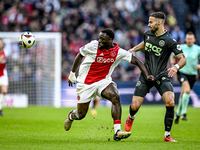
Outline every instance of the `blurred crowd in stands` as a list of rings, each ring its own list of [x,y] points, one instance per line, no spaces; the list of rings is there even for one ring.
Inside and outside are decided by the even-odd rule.
[[[79,50],[79,48],[90,41],[98,38],[98,33],[104,28],[112,28],[115,32],[115,37],[114,41],[118,43],[119,46],[127,50],[143,41],[143,33],[150,28],[147,27],[149,14],[155,11],[163,11],[167,16],[165,24],[165,28],[180,44],[184,42],[186,32],[192,31],[196,34],[196,29],[200,28],[200,4],[199,0],[180,0],[176,2],[172,0],[0,0],[0,15],[1,19],[0,26],[0,32],[9,31],[24,32],[22,31],[41,32],[62,32],[62,80],[67,80],[74,59]],[[126,62],[122,62],[115,70],[112,76],[114,80],[128,81],[131,80],[136,82],[141,71],[136,67]],[[183,2],[185,5],[188,13],[183,12],[185,17],[184,23],[177,22],[181,19],[174,8],[180,4],[177,2]],[[138,52],[137,57],[144,62],[144,52]],[[183,9],[179,5],[180,11]],[[195,37],[199,39],[200,37]]]

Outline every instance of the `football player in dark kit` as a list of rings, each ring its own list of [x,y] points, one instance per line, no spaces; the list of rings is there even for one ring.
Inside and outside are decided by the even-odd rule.
[[[145,49],[145,63],[144,63],[148,70],[150,74],[154,75],[155,79],[154,81],[147,81],[145,78],[143,73],[141,73],[140,77],[136,85],[129,111],[129,115],[126,121],[125,126],[125,131],[130,131],[136,114],[142,104],[144,98],[149,91],[154,85],[164,100],[166,107],[166,112],[164,120],[165,130],[164,141],[177,142],[177,141],[171,138],[170,133],[173,121],[174,115],[174,93],[172,84],[169,78],[176,74],[178,69],[182,68],[186,63],[186,59],[178,43],[172,37],[164,28],[165,14],[161,12],[155,12],[150,15],[149,20],[148,26],[151,30],[144,33],[144,41],[129,50],[129,52],[136,52]],[[178,63],[171,68],[167,69],[167,64],[172,51],[179,60]]]

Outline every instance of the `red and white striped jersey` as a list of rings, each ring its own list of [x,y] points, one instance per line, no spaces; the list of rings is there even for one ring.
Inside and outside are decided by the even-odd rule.
[[[83,62],[81,63],[77,80],[78,82],[87,84],[91,84],[95,82],[97,82],[103,79],[107,79],[112,80],[111,77],[111,75],[115,68],[120,62],[124,60],[130,62],[131,62],[132,56],[132,54],[125,50],[120,48],[116,43],[114,43],[115,47],[108,49],[99,49],[97,40],[94,40],[80,48],[80,52],[85,58]]]
[[[4,71],[6,68],[5,69],[6,63],[6,57],[4,51],[0,52],[0,57],[4,56],[3,57],[3,58],[0,62],[0,76],[3,76],[4,75]]]

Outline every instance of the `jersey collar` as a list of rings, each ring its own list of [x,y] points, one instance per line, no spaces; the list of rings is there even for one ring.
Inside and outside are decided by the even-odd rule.
[[[156,35],[156,33],[154,33],[156,36],[157,37],[164,35],[166,32],[167,34],[167,32],[166,28],[164,33],[160,35]]]
[[[119,47],[117,43],[113,42],[113,43],[115,46],[109,49],[100,49],[103,51],[112,51],[118,48],[119,50]]]

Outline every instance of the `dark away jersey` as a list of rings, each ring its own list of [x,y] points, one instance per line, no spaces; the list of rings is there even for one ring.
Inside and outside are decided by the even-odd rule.
[[[144,33],[145,51],[145,63],[144,63],[148,70],[150,74],[154,75],[154,77],[158,78],[163,75],[167,75],[167,66],[169,58],[171,54],[172,51],[176,57],[178,55],[182,53],[183,53],[180,47],[180,46],[174,38],[166,31],[161,35],[158,36],[151,32],[152,31],[147,31]]]

